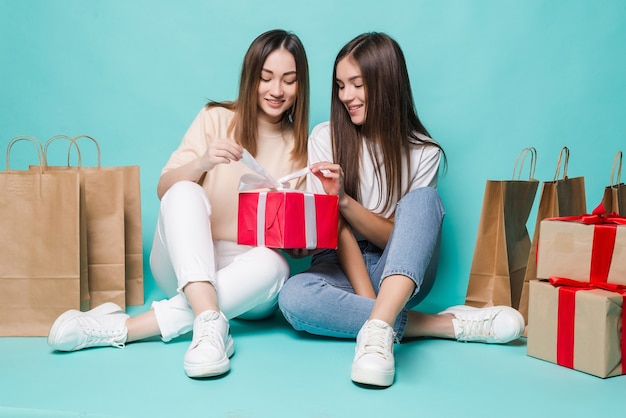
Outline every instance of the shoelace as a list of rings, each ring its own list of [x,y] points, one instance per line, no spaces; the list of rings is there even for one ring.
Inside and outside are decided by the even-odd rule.
[[[124,348],[125,344],[118,341],[123,336],[123,331],[119,325],[111,323],[100,323],[95,326],[93,326],[91,318],[79,317],[78,319],[81,323],[81,327],[87,336],[86,346],[90,346],[111,345],[118,348]]]
[[[457,338],[462,341],[474,339],[478,337],[485,338],[492,336],[494,336],[493,331],[493,322],[498,313],[499,312],[490,313],[483,318],[471,319],[456,318],[462,330],[461,335]]]
[[[390,345],[389,344],[387,341],[388,337],[388,332],[383,328],[373,324],[368,324],[366,336],[368,336],[363,343],[360,350],[362,354],[378,354],[387,359],[391,351],[384,349]],[[393,344],[393,340],[389,343]]]
[[[216,327],[218,318],[213,316],[208,317],[201,317],[199,322],[200,322],[197,332],[197,340],[196,347],[200,345],[205,343],[215,347],[219,347],[223,342],[222,338],[218,334]]]

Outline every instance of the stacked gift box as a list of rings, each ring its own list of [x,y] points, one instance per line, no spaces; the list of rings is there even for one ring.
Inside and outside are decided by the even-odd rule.
[[[601,205],[592,214],[570,217],[547,219],[541,222],[537,254],[537,277],[541,280],[530,282],[530,289],[527,351],[528,355],[603,378],[626,374],[626,367],[622,367],[622,359],[626,357],[626,329],[621,329],[626,315],[624,308],[626,298],[626,217],[610,214],[606,215]]]

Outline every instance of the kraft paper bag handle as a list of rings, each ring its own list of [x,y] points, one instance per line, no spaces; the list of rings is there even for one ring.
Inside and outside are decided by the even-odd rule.
[[[611,188],[620,184],[621,173],[622,167],[622,150],[616,152],[614,159],[614,161],[611,173],[610,184]],[[616,171],[617,168],[617,173]]]
[[[96,148],[97,152],[97,168],[101,168],[101,150],[98,141],[90,135],[82,134],[73,138],[73,142],[74,142],[77,150],[81,150],[78,144],[78,140],[83,138],[88,139],[93,142]],[[68,160],[69,158],[69,154],[71,150],[72,149],[68,150]]]
[[[83,138],[88,139],[93,142],[96,148],[97,152],[97,168],[101,168],[101,150],[98,141],[90,135],[82,134],[73,138],[73,139],[76,144],[78,140]],[[78,146],[77,144],[77,148],[79,148]]]
[[[48,165],[48,148],[52,142],[54,142],[60,139],[65,139],[70,141],[68,152],[67,161],[67,167],[71,167],[70,156],[72,145],[77,151],[77,166],[82,168],[82,157],[78,146],[75,141],[72,137],[66,135],[60,134],[61,135],[56,135],[48,139],[45,143],[43,149],[43,162],[46,168]]]
[[[82,157],[79,145],[78,145],[77,141],[82,138],[86,138],[90,140],[95,144],[97,151],[97,168],[101,168],[101,151],[98,142],[92,136],[82,134],[73,138],[66,135],[57,135],[52,137],[47,140],[43,148],[43,153],[45,161],[47,167],[47,154],[48,148],[52,142],[56,141],[60,139],[65,139],[70,141],[70,145],[68,149],[67,164],[68,168],[71,166],[70,161],[72,146],[76,149],[77,153],[77,166],[82,168]]]
[[[6,157],[6,170],[10,172],[10,159],[11,151],[14,145],[19,142],[24,141],[29,142],[35,146],[37,153],[38,163],[39,161],[40,173],[44,169],[42,168],[43,160],[43,151],[41,143],[36,137],[32,136],[19,136],[12,138],[7,146]]]
[[[529,180],[534,179],[534,175],[536,166],[537,154],[535,147],[528,147],[521,150],[517,158],[514,166],[512,179],[516,181],[516,171],[517,173],[517,180],[520,180],[523,168],[525,161],[530,153],[529,172]],[[519,168],[517,167],[519,163]]]
[[[568,148],[567,147],[563,147],[560,152],[559,157],[557,163],[556,170],[554,178],[554,181],[557,181],[561,166],[562,160],[563,162],[563,175],[562,180],[566,180],[568,178],[567,174],[568,164],[570,153]]]

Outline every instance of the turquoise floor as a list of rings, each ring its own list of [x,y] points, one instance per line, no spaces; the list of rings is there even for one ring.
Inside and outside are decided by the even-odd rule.
[[[604,380],[526,356],[525,340],[503,346],[474,344],[440,340],[420,340],[396,345],[397,372],[395,384],[387,389],[367,389],[353,384],[349,378],[354,342],[317,338],[295,333],[278,313],[272,318],[259,322],[231,321],[236,348],[229,375],[214,380],[193,380],[186,377],[182,367],[182,358],[190,340],[189,335],[166,344],[157,339],[141,343],[130,344],[123,349],[101,348],[72,353],[55,353],[48,348],[45,338],[0,338],[0,417],[223,417],[227,418],[278,417],[484,417],[517,416],[559,417],[622,416],[621,400],[626,392],[626,377],[620,376]],[[149,309],[147,305],[129,308],[131,315]]]

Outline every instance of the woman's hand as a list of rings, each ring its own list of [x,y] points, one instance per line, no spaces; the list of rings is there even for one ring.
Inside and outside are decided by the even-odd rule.
[[[339,197],[339,201],[341,202],[345,196],[344,185],[344,174],[340,165],[327,162],[317,162],[310,166],[311,173],[317,177],[321,182],[325,192],[330,195],[335,195]]]
[[[209,171],[219,164],[228,164],[232,161],[239,161],[242,157],[243,150],[241,146],[232,141],[225,139],[219,139],[210,142],[205,153],[198,159],[203,171]]]
[[[330,195],[337,195],[339,198],[339,209],[342,216],[349,225],[362,236],[380,248],[385,248],[393,227],[393,221],[385,218],[367,209],[360,203],[345,193],[344,186],[344,172],[340,165],[327,162],[319,162],[311,165],[310,170],[320,181],[325,192]]]
[[[310,250],[308,249],[302,248],[304,249],[283,249],[282,251],[286,253],[290,257],[296,259],[307,257],[312,255],[320,251],[319,249]]]
[[[185,180],[197,182],[205,172],[212,170],[217,164],[228,164],[232,161],[239,161],[242,157],[243,150],[241,146],[229,140],[223,139],[219,139],[210,142],[204,154],[192,161],[186,164],[171,170],[161,175],[157,188],[157,194],[160,200],[166,192],[172,185],[179,181]]]

